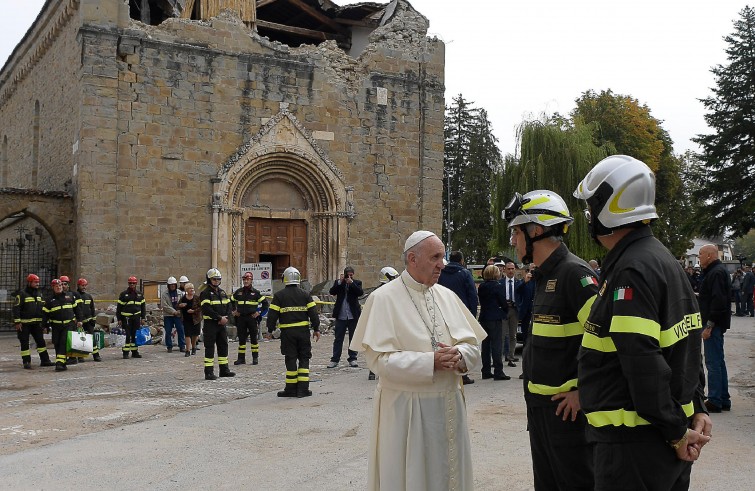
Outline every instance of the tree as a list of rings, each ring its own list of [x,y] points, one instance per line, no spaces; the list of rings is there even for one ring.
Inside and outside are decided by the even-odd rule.
[[[715,131],[711,134],[699,135],[693,140],[701,146],[702,152],[699,156],[707,171],[699,183],[700,189],[694,196],[702,205],[698,218],[706,235],[719,235],[728,229],[734,237],[742,236],[755,227],[755,191],[752,184],[752,177],[755,173],[755,10],[747,5],[740,13],[740,18],[734,22],[734,33],[723,38],[728,45],[726,49],[728,65],[718,65],[711,69],[716,81],[712,96],[701,100],[707,111],[705,119],[709,127]]]
[[[449,248],[462,251],[469,262],[478,262],[488,258],[488,246],[492,227],[491,206],[491,184],[493,175],[501,166],[502,158],[497,146],[497,139],[493,136],[492,127],[485,110],[472,107],[460,94],[453,102],[447,113],[445,135],[444,223],[444,234]]]
[[[681,256],[686,250],[691,237],[688,225],[689,219],[688,208],[682,204],[684,188],[680,176],[682,163],[680,158],[673,155],[673,143],[667,131],[662,128],[662,122],[654,117],[647,105],[640,104],[638,100],[626,95],[614,94],[610,89],[602,92],[586,91],[576,101],[576,109],[571,113],[575,125],[586,124],[592,128],[595,145],[602,146],[610,143],[615,149],[613,153],[629,155],[646,163],[656,175],[656,207],[660,218],[653,224],[654,235],[670,249],[675,256]]]
[[[734,243],[734,251],[737,256],[742,256],[746,257],[745,264],[750,264],[755,263],[755,229],[745,235],[736,239]]]
[[[556,192],[564,199],[575,221],[565,239],[570,251],[587,260],[600,257],[606,253],[590,237],[586,220],[582,212],[584,205],[573,197],[573,193],[580,181],[598,161],[615,152],[609,143],[598,147],[593,140],[593,129],[590,125],[574,124],[556,114],[553,118],[523,122],[518,131],[518,138],[520,142],[520,159],[509,156],[505,159],[503,171],[496,179],[496,196],[493,202],[494,217],[498,217],[516,191],[521,194],[538,189],[546,189]],[[492,245],[494,250],[511,252],[509,244],[509,231],[506,223],[502,222],[496,226]]]

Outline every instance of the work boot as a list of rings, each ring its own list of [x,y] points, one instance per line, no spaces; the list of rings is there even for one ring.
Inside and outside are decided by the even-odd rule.
[[[102,360],[99,353],[95,353],[94,355],[93,353],[93,360],[96,362],[101,362]]]
[[[132,351],[132,358],[142,358],[142,355],[136,350],[137,351]]]
[[[123,356],[123,359],[128,359],[129,355],[129,352],[125,351],[122,352]]]
[[[229,370],[228,364],[221,364],[223,365],[219,365],[219,376],[222,377],[233,377],[237,374],[236,373]]]
[[[168,346],[170,347],[167,347],[167,352],[170,353],[174,350],[173,349],[172,346]]]
[[[55,370],[56,372],[60,371],[64,371],[67,370],[67,365],[61,362],[57,362],[55,366]]]
[[[285,385],[285,389],[283,391],[279,391],[277,394],[278,397],[297,397],[297,384],[290,383],[286,383]]]
[[[212,366],[208,366],[210,367],[205,367],[205,380],[215,380],[218,378],[214,373],[214,367]]]
[[[257,353],[253,353],[252,356],[252,365],[258,365],[258,355]]]
[[[240,353],[238,354],[238,358],[235,362],[234,360],[234,365],[237,365],[235,366],[246,364],[245,357],[245,353]]]
[[[197,350],[195,349],[197,348],[192,348],[191,351],[191,355],[196,355]]]
[[[54,363],[50,361],[49,355],[47,351],[42,351],[44,352],[39,353],[40,359],[40,365],[41,367],[45,367],[54,366]]]
[[[190,357],[191,355],[190,351],[188,349],[185,351],[185,355],[183,356],[187,357]]]
[[[296,397],[299,398],[307,397],[312,396],[312,392],[308,389],[309,385],[309,382],[301,382],[301,381],[296,384]]]
[[[31,362],[29,361],[23,361],[23,368],[26,369],[30,370],[32,369]]]
[[[67,364],[74,365],[78,364],[78,358],[76,357],[69,357],[67,360]]]

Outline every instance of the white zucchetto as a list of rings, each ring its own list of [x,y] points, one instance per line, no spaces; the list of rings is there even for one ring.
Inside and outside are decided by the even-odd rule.
[[[410,235],[410,237],[406,240],[403,252],[407,251],[422,241],[430,237],[437,236],[435,233],[428,231],[420,230],[422,231],[417,231]]]

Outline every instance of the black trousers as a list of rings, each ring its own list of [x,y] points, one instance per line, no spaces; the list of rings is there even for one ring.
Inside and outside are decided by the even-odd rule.
[[[586,418],[581,411],[576,421],[563,421],[561,416],[555,416],[556,404],[539,407],[533,407],[528,403],[527,412],[527,421],[532,455],[535,490],[540,491],[558,490],[562,491],[593,490],[593,447],[585,441]]]
[[[22,356],[22,360],[25,362],[31,362],[31,357],[29,352],[30,346],[29,338],[33,336],[40,358],[42,358],[42,353],[47,351],[45,341],[43,335],[43,330],[40,323],[34,322],[36,323],[23,323],[20,331],[17,331],[17,336],[19,340]]]
[[[136,344],[136,331],[141,327],[141,319],[139,315],[131,315],[133,316],[123,318],[126,320],[123,326],[126,333],[126,338],[125,343],[122,349],[122,352],[127,353],[134,351],[138,351],[138,348]]]
[[[594,444],[595,491],[680,491],[689,489],[692,464],[678,459],[674,450],[659,436],[657,441],[641,441],[621,443],[603,443],[599,442]]]
[[[481,352],[482,350],[482,375],[491,375],[491,357],[492,359],[492,366],[494,370],[494,375],[498,376],[504,374],[503,367],[503,328],[501,319],[491,321],[481,321],[480,324],[488,335],[486,339],[482,341]]]
[[[245,355],[246,351],[246,343],[247,337],[249,338],[253,355],[257,354],[259,350],[258,339],[258,334],[259,332],[257,320],[250,315],[242,315],[236,318],[236,322],[238,337],[238,355]]]
[[[332,362],[339,362],[342,352],[343,344],[347,330],[348,332],[349,343],[350,343],[355,331],[358,319],[340,320],[335,320],[335,326],[333,350]],[[349,362],[357,360],[358,353],[347,348]]]
[[[281,330],[281,353],[285,356],[286,376],[286,383],[288,387],[299,382],[309,382],[309,364],[312,354],[309,328],[305,326],[286,328]]]
[[[52,329],[52,340],[56,353],[56,361],[65,364],[67,359],[66,355],[67,351],[67,334],[69,330],[75,330],[75,324],[70,323],[67,325],[57,324],[53,324]]]
[[[210,320],[205,320],[203,330],[205,349],[204,367],[212,367],[214,364],[215,350],[217,346],[218,365],[228,365],[228,340],[227,329],[225,325],[221,326],[216,321]]]
[[[86,333],[94,335],[95,327],[95,322],[93,321],[89,321],[84,324],[83,328]],[[95,340],[92,354],[95,355],[99,354],[99,347]]]

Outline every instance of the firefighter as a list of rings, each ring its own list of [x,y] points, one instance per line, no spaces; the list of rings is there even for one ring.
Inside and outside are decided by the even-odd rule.
[[[522,262],[536,264],[534,272],[535,290],[533,305],[532,342],[525,345],[523,356],[524,395],[527,408],[527,420],[533,465],[535,490],[593,490],[592,449],[585,439],[586,417],[580,410],[577,377],[577,359],[584,331],[583,325],[598,291],[594,272],[587,263],[570,252],[562,240],[574,220],[561,196],[549,190],[536,190],[521,196],[518,192],[502,214],[511,232],[511,244]],[[523,333],[531,326],[522,325]]]
[[[70,279],[67,275],[63,275],[59,278],[62,283],[64,293],[71,292],[75,299],[76,308],[81,310],[83,302],[77,292],[71,291],[70,286]],[[67,365],[76,365],[79,361],[79,357],[69,357],[67,361]]]
[[[614,155],[599,162],[579,184],[573,196],[587,202],[586,215],[592,237],[609,251],[602,264],[598,293],[586,321],[578,365],[578,378],[581,406],[588,420],[587,440],[594,445],[595,489],[612,489],[619,485],[624,489],[688,489],[692,464],[710,438],[712,424],[703,402],[704,377],[701,362],[701,317],[695,295],[681,265],[653,234],[649,223],[658,218],[655,206],[655,175],[643,162],[624,155]]]
[[[40,367],[53,366],[48,354],[43,334],[42,321],[44,302],[39,291],[40,278],[34,274],[29,274],[26,279],[27,283],[26,288],[17,292],[12,310],[13,321],[21,347],[22,364],[24,369],[31,369],[31,360],[29,338],[30,334],[35,342],[40,360]]]
[[[55,371],[63,371],[67,370],[66,359],[67,345],[67,333],[74,330],[82,327],[81,316],[80,310],[77,305],[76,299],[72,292],[64,292],[63,284],[60,279],[53,279],[51,283],[53,291],[53,295],[46,300],[43,309],[43,327],[48,327],[52,329],[52,339],[56,353]]]
[[[143,358],[139,352],[136,343],[136,331],[141,327],[141,321],[146,318],[146,303],[143,294],[137,290],[138,279],[134,276],[128,277],[128,288],[121,293],[119,297],[116,312],[116,316],[118,321],[118,325],[123,327],[126,332],[126,338],[125,343],[122,349],[123,358],[127,359],[130,353],[133,358]]]
[[[215,268],[211,268],[206,275],[207,288],[200,294],[200,303],[204,322],[203,333],[205,347],[204,370],[206,380],[214,380],[218,378],[214,373],[214,367],[215,347],[217,346],[219,377],[232,377],[236,374],[230,371],[228,364],[228,343],[227,324],[232,311],[231,300],[226,293],[220,286],[222,279],[220,271]]]
[[[285,356],[286,376],[285,390],[277,392],[279,397],[305,397],[313,395],[309,388],[309,363],[311,356],[311,342],[309,336],[310,325],[313,330],[312,338],[317,342],[320,338],[319,325],[319,318],[316,305],[311,296],[298,287],[301,281],[301,273],[295,267],[288,267],[283,274],[284,288],[274,294],[269,310],[267,321],[267,327],[268,333],[272,333],[277,323],[281,331],[281,353]]]
[[[259,346],[258,342],[259,330],[259,326],[262,318],[259,309],[267,309],[268,303],[264,296],[252,286],[253,273],[248,271],[242,276],[243,286],[235,291],[232,296],[233,310],[233,314],[236,318],[236,322],[239,343],[238,348],[238,357],[233,365],[241,365],[246,363],[245,357],[246,353],[246,340],[248,335],[250,341],[250,349],[252,356],[252,365],[258,365]]]
[[[95,327],[95,319],[96,315],[94,297],[86,291],[88,287],[88,281],[84,278],[79,278],[77,282],[77,291],[80,303],[82,315],[82,321],[85,332],[94,335]],[[96,342],[93,347],[93,359],[96,363],[102,361],[99,351],[99,347]]]

